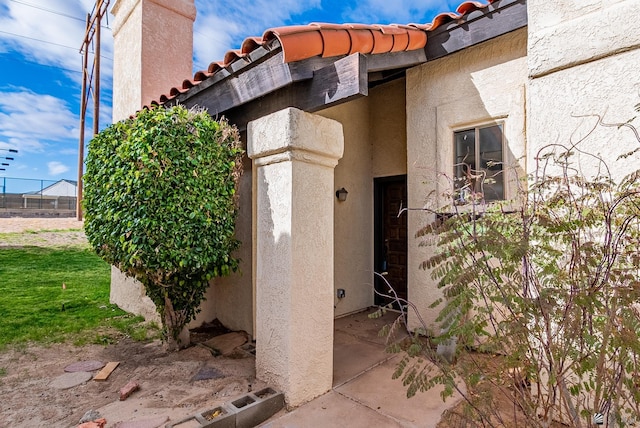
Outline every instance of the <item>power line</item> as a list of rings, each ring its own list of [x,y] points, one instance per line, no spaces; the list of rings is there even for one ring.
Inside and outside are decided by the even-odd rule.
[[[10,61],[17,62],[22,64],[25,63],[43,67],[56,69],[68,72],[78,73],[80,74],[83,72],[79,70],[74,70],[47,64],[43,64],[33,61],[26,60],[22,59],[18,60],[17,58],[8,57],[1,59],[4,61]]]
[[[83,22],[85,21],[84,19],[57,11],[22,1],[18,0],[11,0],[9,1],[23,5],[44,11],[57,15],[65,17]],[[111,28],[107,26],[103,26],[101,27],[107,29],[111,30]]]
[[[30,40],[48,44],[69,49],[72,49],[76,51],[79,50],[75,47],[73,47],[48,41],[18,34],[13,33],[0,30],[0,33],[9,35]],[[108,60],[113,61],[113,59],[105,56],[101,55],[101,57]],[[95,53],[93,52],[89,52],[93,54]]]

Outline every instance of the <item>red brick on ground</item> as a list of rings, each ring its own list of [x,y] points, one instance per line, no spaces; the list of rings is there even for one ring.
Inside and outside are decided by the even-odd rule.
[[[105,418],[101,418],[96,420],[80,424],[77,428],[103,428],[105,427],[107,422]]]
[[[139,389],[139,385],[138,383],[134,381],[130,381],[130,382],[120,389],[120,401],[124,401],[125,400],[134,392]]]

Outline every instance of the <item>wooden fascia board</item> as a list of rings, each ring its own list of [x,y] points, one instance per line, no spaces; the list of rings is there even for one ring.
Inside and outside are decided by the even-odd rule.
[[[195,86],[184,93],[180,94],[174,99],[169,100],[181,103],[190,98],[214,85],[228,78],[260,65],[265,60],[281,52],[281,46],[275,40],[266,46],[262,46],[248,54],[246,58],[242,60],[236,61],[227,67],[219,70],[212,76],[201,82],[196,82]]]
[[[207,108],[212,116],[216,116],[230,109],[266,95],[283,87],[290,85],[294,80],[289,68],[283,60],[283,53],[280,51],[261,62],[238,72],[227,74],[219,80],[208,79],[184,94],[171,100],[170,104],[181,103],[187,105],[199,105]]]
[[[428,41],[425,49],[427,60],[431,61],[459,51],[527,26],[528,21],[527,14],[527,0],[502,0],[494,3],[485,9],[478,10],[468,14],[460,21],[455,21],[428,34]]]

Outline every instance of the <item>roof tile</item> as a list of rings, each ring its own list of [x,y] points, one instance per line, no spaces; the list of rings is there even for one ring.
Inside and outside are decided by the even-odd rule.
[[[171,88],[169,95],[162,95],[158,103],[164,103],[226,69],[237,60],[251,61],[249,55],[260,47],[270,50],[272,41],[277,40],[283,50],[285,63],[294,62],[317,56],[328,57],[348,55],[355,53],[374,54],[417,50],[426,47],[428,33],[449,22],[457,20],[470,13],[487,7],[498,0],[486,0],[486,3],[477,1],[466,1],[460,4],[455,12],[439,13],[430,23],[401,25],[347,24],[313,23],[306,25],[298,25],[277,27],[266,30],[262,37],[249,37],[244,40],[240,50],[230,50],[225,55],[223,61],[209,63],[208,70],[196,72],[192,80],[185,80],[180,88]],[[158,104],[153,100],[152,104]]]

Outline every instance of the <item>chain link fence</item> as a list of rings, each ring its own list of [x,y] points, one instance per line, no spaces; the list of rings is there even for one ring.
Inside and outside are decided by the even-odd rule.
[[[70,216],[75,215],[77,191],[77,182],[73,180],[63,179],[55,181],[51,180],[27,179],[22,178],[0,177],[0,215],[23,216],[52,214],[57,216],[64,215]]]

